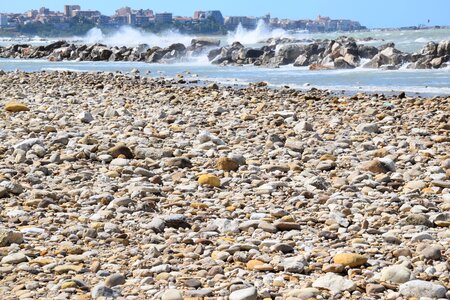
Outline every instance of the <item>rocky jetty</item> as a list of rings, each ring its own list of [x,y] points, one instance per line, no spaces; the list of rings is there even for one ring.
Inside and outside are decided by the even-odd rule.
[[[78,61],[138,61],[152,63],[169,63],[181,60],[183,58],[198,55],[202,53],[207,49],[213,47],[217,47],[221,44],[219,40],[207,39],[193,39],[188,47],[180,43],[173,44],[165,48],[157,47],[159,46],[151,47],[147,44],[143,44],[135,47],[109,47],[102,44],[86,45],[82,45],[61,41],[55,42],[45,46],[33,46],[26,44],[18,44],[7,47],[0,47],[0,58],[38,59],[44,58],[53,61],[61,61],[65,60]]]
[[[294,66],[305,67],[309,66],[311,70],[324,69],[351,69],[359,67],[395,70],[409,63],[408,68],[420,69],[443,68],[449,66],[450,58],[450,41],[443,41],[438,44],[431,42],[418,53],[411,54],[402,52],[395,48],[394,44],[390,43],[377,47],[357,43],[355,39],[345,37],[336,40],[326,41],[317,41],[309,43],[288,43],[284,40],[271,41],[271,45],[256,49],[246,48],[241,44],[237,42],[231,45],[210,51],[208,56],[213,64],[253,64],[259,66],[280,67],[278,66],[293,64]]]
[[[151,47],[145,44],[134,47],[109,47],[100,44],[90,45],[84,45],[70,44],[64,41],[60,41],[44,46],[33,46],[26,44],[19,44],[6,47],[0,47],[0,58],[37,59],[41,58],[53,61],[137,61],[151,63],[170,63],[177,62],[201,55],[207,55],[210,62],[217,65],[246,65],[251,64],[256,66],[277,67],[290,64],[300,67],[308,67],[312,70],[349,69],[359,67],[395,70],[406,65],[413,69],[433,69],[449,67],[450,58],[450,41],[443,41],[439,43],[430,42],[421,50],[417,53],[405,53],[395,48],[394,44],[390,43],[377,47],[366,45],[352,38],[341,37],[335,40],[311,40],[303,41],[287,39],[270,39],[265,46],[256,49],[246,47],[239,42],[219,48],[220,41],[208,39],[193,39],[190,46],[186,46],[180,43],[173,44],[165,48]]]
[[[0,299],[7,299],[261,299],[429,299],[450,297],[450,154],[450,98],[440,97],[428,98],[358,94],[353,96],[338,96],[314,89],[302,92],[286,88],[275,90],[256,84],[243,88],[178,85],[176,81],[140,77],[132,74],[51,72],[31,73],[0,73],[0,137]]]

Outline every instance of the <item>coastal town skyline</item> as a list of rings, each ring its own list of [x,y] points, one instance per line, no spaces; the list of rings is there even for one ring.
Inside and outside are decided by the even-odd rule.
[[[334,32],[338,31],[345,32],[363,30],[368,29],[357,21],[346,19],[334,19],[327,16],[318,15],[315,19],[285,19],[274,17],[269,13],[258,17],[238,15],[232,16],[224,16],[220,10],[197,10],[186,16],[175,15],[171,12],[158,12],[151,9],[133,9],[128,6],[120,7],[111,15],[107,15],[98,10],[90,10],[78,4],[64,4],[62,9],[52,10],[47,7],[41,7],[37,9],[30,9],[24,12],[16,13],[0,13],[0,35],[20,34],[46,36],[83,34],[95,27],[108,30],[113,30],[123,26],[130,26],[153,32],[160,32],[170,29],[175,29],[181,33],[202,34],[223,34],[231,30],[235,30],[239,28],[254,29],[259,25],[264,24],[273,28],[280,28],[286,30],[301,30],[311,32]]]
[[[402,0],[393,2],[386,0],[377,1],[377,5],[368,7],[366,3],[344,0],[337,3],[325,0],[306,0],[302,1],[280,0],[276,5],[261,3],[257,5],[253,3],[231,0],[225,3],[217,1],[184,1],[174,0],[169,3],[154,1],[91,1],[82,0],[66,4],[83,6],[87,10],[97,10],[106,15],[113,15],[117,8],[128,6],[134,9],[151,9],[156,12],[170,12],[175,16],[190,16],[194,10],[221,10],[225,17],[235,15],[258,17],[269,13],[273,16],[282,19],[314,19],[319,15],[325,15],[335,19],[342,19],[357,20],[369,28],[387,28],[417,26],[445,26],[450,25],[450,19],[445,12],[450,8],[450,2],[443,0],[432,0],[433,5],[421,6],[419,0],[406,1]],[[19,1],[15,2],[8,2],[0,0],[0,13],[19,13],[42,7],[47,7],[51,10],[56,11],[61,10],[62,2],[53,0],[45,0],[32,3]],[[440,11],[433,10],[436,6],[440,7]],[[381,13],[384,18],[379,18]]]

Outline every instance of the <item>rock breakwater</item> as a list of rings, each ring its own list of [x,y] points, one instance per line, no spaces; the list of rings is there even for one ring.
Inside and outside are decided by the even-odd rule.
[[[291,44],[284,40],[269,40],[269,44],[259,48],[249,48],[238,42],[219,48],[220,41],[205,39],[193,39],[189,46],[178,43],[165,48],[151,47],[145,44],[134,47],[110,47],[101,44],[89,45],[78,45],[60,41],[44,46],[33,46],[26,44],[18,44],[7,47],[0,47],[0,58],[41,59],[47,59],[51,61],[137,61],[151,63],[170,63],[177,62],[201,55],[206,55],[211,63],[224,66],[229,65],[250,65],[272,67],[277,67],[290,64],[300,67],[308,67],[312,70],[351,69],[358,67],[394,70],[406,66],[412,69],[435,69],[448,67],[450,59],[450,41],[430,42],[422,49],[416,53],[405,53],[395,48],[395,44],[391,43],[376,47],[360,43],[353,38],[341,37],[335,40],[320,40],[297,43],[293,40]]]

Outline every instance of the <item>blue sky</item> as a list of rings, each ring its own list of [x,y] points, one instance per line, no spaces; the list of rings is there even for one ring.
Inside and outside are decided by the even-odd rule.
[[[369,27],[394,27],[424,24],[430,19],[430,25],[450,25],[450,0],[327,0],[260,0],[256,1],[244,0],[134,0],[125,1],[113,0],[75,0],[71,1],[51,0],[18,0],[14,1],[8,0],[0,0],[0,12],[22,12],[31,8],[47,7],[61,12],[64,4],[79,4],[84,9],[100,10],[103,14],[112,14],[117,7],[128,6],[135,8],[150,8],[157,12],[167,11],[172,12],[176,15],[192,15],[194,10],[220,9],[224,15],[241,15],[260,16],[270,12],[276,17],[293,19],[314,18],[320,14],[329,16],[333,18],[343,18],[357,20]]]

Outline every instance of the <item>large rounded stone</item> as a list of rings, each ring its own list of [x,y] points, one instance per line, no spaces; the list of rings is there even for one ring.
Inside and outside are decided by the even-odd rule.
[[[384,282],[403,283],[408,282],[411,278],[411,271],[405,267],[401,265],[396,265],[388,267],[387,267],[382,270],[380,274],[380,281]]]
[[[105,282],[105,286],[109,287],[113,287],[119,285],[121,285],[125,284],[125,277],[121,274],[113,274],[106,278]]]
[[[14,102],[10,102],[5,105],[5,110],[9,112],[18,112],[29,111],[29,109],[25,104]]]
[[[214,187],[220,187],[221,185],[220,177],[219,179],[217,176],[210,174],[204,174],[199,177],[198,182],[201,185],[206,185]]]
[[[335,255],[333,259],[335,263],[344,265],[345,266],[354,267],[358,267],[365,264],[367,262],[368,258],[362,255],[353,253],[343,253]]]
[[[183,296],[182,296],[181,292],[176,289],[169,289],[165,291],[161,298],[161,300],[183,300]]]
[[[124,144],[121,143],[113,147],[108,150],[108,154],[115,158],[117,158],[120,156],[123,158],[131,159],[134,157],[132,151]]]
[[[446,293],[447,291],[445,287],[441,285],[426,281],[420,280],[413,280],[400,285],[399,290],[400,294],[406,297],[413,297],[420,298],[424,297],[433,298],[445,298]]]
[[[256,300],[257,298],[257,292],[256,288],[252,287],[248,288],[247,288],[235,291],[230,294],[229,299],[230,300]]]
[[[227,157],[223,157],[219,159],[218,160],[216,165],[217,169],[225,171],[237,171],[239,168],[239,163],[232,159]]]

